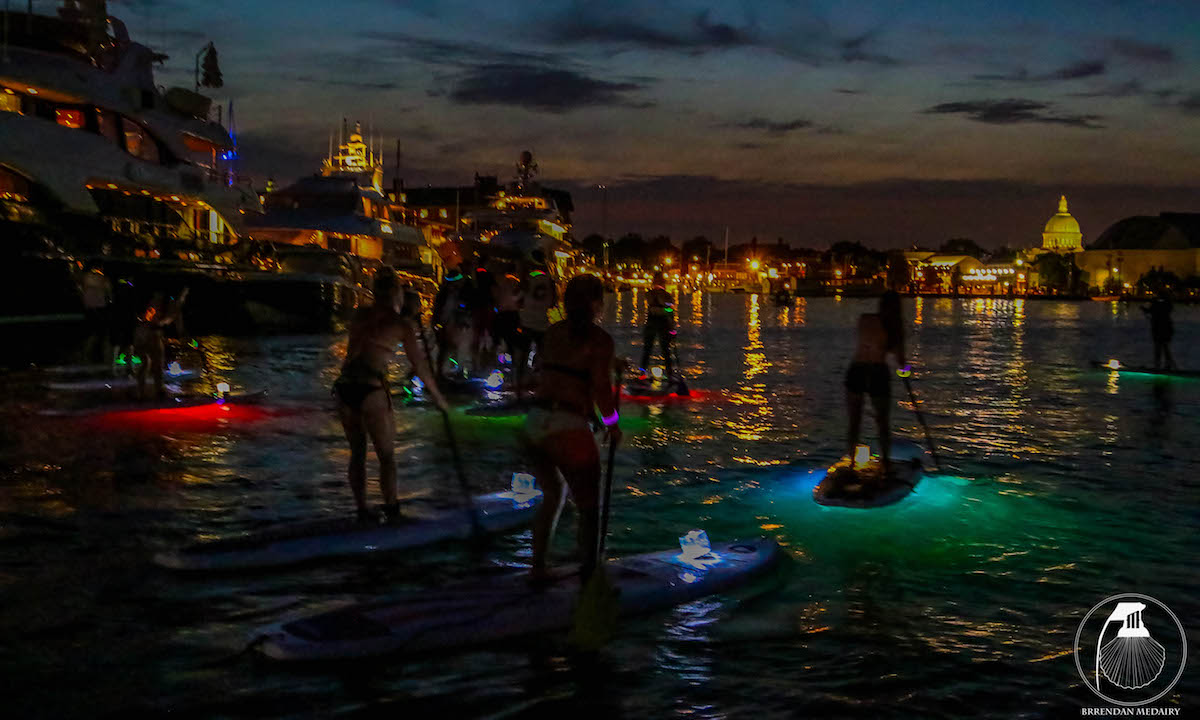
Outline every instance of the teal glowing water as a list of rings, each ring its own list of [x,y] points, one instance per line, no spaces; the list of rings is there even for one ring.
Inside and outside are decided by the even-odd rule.
[[[413,662],[295,672],[237,654],[249,629],[299,611],[445,583],[529,558],[528,533],[501,540],[481,555],[446,546],[367,564],[328,565],[268,575],[181,579],[152,570],[148,558],[158,549],[277,522],[345,513],[352,506],[341,473],[349,456],[327,396],[344,348],[342,338],[205,339],[201,345],[211,381],[271,391],[272,402],[296,411],[251,423],[106,434],[29,416],[42,396],[19,387],[2,408],[7,429],[0,456],[10,469],[0,484],[0,588],[5,594],[3,669],[18,693],[16,713],[66,715],[172,711],[191,716],[331,716],[381,712],[458,717],[554,716],[583,710],[612,717],[1041,717],[1097,704],[1076,674],[1069,651],[1077,623],[1094,603],[1116,592],[1143,592],[1163,600],[1189,626],[1200,616],[1194,568],[1200,463],[1200,383],[1094,370],[1091,359],[1149,364],[1149,333],[1140,311],[1118,304],[926,299],[906,304],[914,385],[943,463],[897,505],[868,511],[820,507],[811,500],[812,487],[843,451],[844,411],[841,383],[857,314],[870,308],[868,301],[800,300],[783,308],[757,296],[682,295],[678,352],[700,401],[624,406],[627,442],[618,455],[610,547],[617,554],[672,548],[689,529],[704,529],[713,542],[766,534],[784,543],[789,559],[772,577],[733,595],[699,601],[628,625],[598,665],[568,657],[554,640]],[[460,501],[439,416],[430,409],[399,408],[397,449],[404,495],[419,503],[450,504]],[[468,416],[459,411],[452,418],[472,484],[479,493],[503,489],[524,466],[515,437],[521,418]],[[606,319],[623,353],[639,358],[645,294],[611,296]],[[1175,355],[1181,367],[1200,368],[1200,311],[1179,307]],[[925,441],[898,383],[891,415],[900,437]],[[1193,703],[1200,687],[1188,672],[1174,702]],[[567,560],[573,529],[569,512],[554,547]],[[58,680],[67,664],[76,669],[71,683]]]

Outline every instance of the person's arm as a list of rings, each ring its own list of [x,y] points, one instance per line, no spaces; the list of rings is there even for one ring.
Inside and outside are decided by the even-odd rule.
[[[612,372],[614,365],[614,342],[605,332],[594,356],[591,371],[594,401],[609,435],[613,442],[620,442],[621,432],[618,425],[619,420],[614,389],[612,382]]]
[[[422,381],[437,407],[442,410],[448,410],[448,404],[437,386],[435,376],[419,343],[415,330],[411,322],[403,321],[399,323],[401,342],[406,355],[416,374]]]

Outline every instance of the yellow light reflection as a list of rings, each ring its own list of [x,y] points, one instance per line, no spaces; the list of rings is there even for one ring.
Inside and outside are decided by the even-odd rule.
[[[704,314],[703,304],[705,300],[704,294],[697,289],[690,295],[691,307],[691,324],[694,326],[699,326],[703,324]]]
[[[916,298],[914,324],[918,326],[923,325],[923,297],[919,296]]]
[[[759,294],[751,294],[748,298],[747,343],[744,349],[744,369],[743,378],[729,398],[736,405],[746,406],[727,420],[725,426],[728,432],[740,440],[759,441],[770,428],[769,418],[771,411],[766,394],[766,385],[761,382],[753,382],[755,378],[767,372],[772,365],[766,358],[761,337],[761,300]]]

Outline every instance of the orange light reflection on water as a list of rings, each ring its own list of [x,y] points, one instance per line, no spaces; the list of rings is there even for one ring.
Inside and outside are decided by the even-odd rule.
[[[730,434],[741,440],[759,441],[770,428],[769,418],[771,410],[766,393],[766,385],[761,382],[754,382],[755,378],[767,372],[772,366],[767,359],[761,339],[761,329],[760,294],[751,294],[748,298],[747,343],[744,348],[743,379],[731,393],[731,403],[744,407],[725,422],[725,427]]]

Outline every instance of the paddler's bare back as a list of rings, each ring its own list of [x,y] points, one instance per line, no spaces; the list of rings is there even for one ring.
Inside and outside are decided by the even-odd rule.
[[[884,363],[889,349],[888,335],[879,314],[868,313],[860,316],[858,324],[857,343],[853,361],[859,363]]]
[[[382,375],[386,375],[388,366],[403,338],[406,329],[405,320],[396,314],[381,315],[374,309],[368,309],[359,313],[351,323],[347,348],[347,360],[353,359],[376,370]]]
[[[613,339],[599,327],[588,327],[586,338],[580,339],[573,338],[568,323],[560,322],[547,329],[541,360],[544,377],[538,391],[541,400],[559,403],[575,408],[585,414],[590,414],[594,403],[592,370],[600,360],[606,362],[613,352]]]

